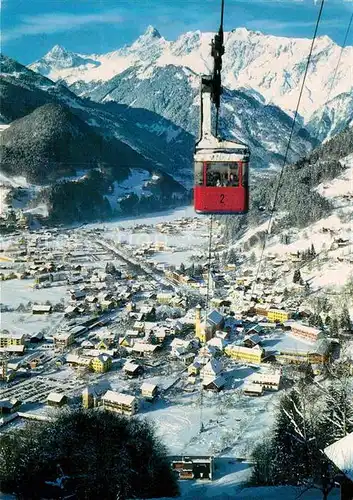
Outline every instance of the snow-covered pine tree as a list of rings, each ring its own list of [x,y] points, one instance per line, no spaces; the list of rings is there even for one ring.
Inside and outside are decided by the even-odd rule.
[[[352,333],[352,328],[349,311],[348,310],[347,304],[345,304],[340,315],[339,322],[339,326],[343,333]]]

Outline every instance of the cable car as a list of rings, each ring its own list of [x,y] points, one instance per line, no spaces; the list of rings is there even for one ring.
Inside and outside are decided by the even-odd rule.
[[[195,184],[194,189],[194,208],[197,213],[208,214],[246,214],[249,207],[249,163],[250,153],[249,148],[245,144],[217,138],[218,122],[218,112],[220,105],[220,96],[222,92],[221,79],[222,57],[224,53],[223,36],[223,20],[224,0],[222,0],[221,23],[218,33],[212,42],[212,49],[211,54],[214,61],[213,75],[203,75],[201,79],[200,100],[200,136],[195,146],[194,159]],[[212,101],[216,106],[217,110],[216,119],[216,135],[212,134],[211,113]]]
[[[246,145],[227,140],[221,140],[213,135],[211,129],[211,96],[206,87],[202,82],[201,97],[201,117],[200,138],[196,144],[194,158],[195,179],[194,194],[194,208],[197,213],[208,214],[243,214],[248,211],[249,203],[249,162],[250,154],[249,149]]]

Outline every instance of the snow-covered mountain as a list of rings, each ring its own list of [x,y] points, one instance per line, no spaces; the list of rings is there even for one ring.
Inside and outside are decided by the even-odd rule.
[[[306,129],[315,137],[320,141],[324,141],[333,137],[342,130],[347,127],[353,126],[353,92],[347,92],[339,95],[330,100],[324,105],[313,113],[309,121],[306,125]]]
[[[137,66],[130,68],[96,88],[91,94],[94,101],[81,98],[60,83],[55,84],[47,78],[24,67],[8,58],[3,59],[3,80],[0,85],[3,102],[10,103],[2,110],[5,123],[25,115],[41,105],[54,101],[69,106],[72,111],[97,131],[107,136],[112,136],[150,160],[156,167],[170,174],[177,180],[190,187],[193,179],[192,156],[195,138],[198,134],[199,118],[199,101],[198,78],[194,72],[186,68],[171,65],[154,68],[154,79],[139,79],[138,74],[141,69]],[[240,139],[249,144],[252,151],[251,165],[254,169],[281,165],[291,125],[291,118],[277,107],[266,105],[257,97],[244,92],[226,90],[224,94],[224,105],[222,109],[221,130],[226,135]],[[290,162],[309,152],[315,144],[307,132],[298,126],[293,136],[289,153]]]
[[[137,81],[153,80],[158,69],[173,66],[177,68],[191,70],[195,75],[210,71],[212,64],[210,56],[210,43],[213,33],[186,32],[175,41],[169,41],[162,37],[156,29],[151,27],[130,46],[102,55],[94,54],[89,55],[75,54],[57,46],[41,59],[31,64],[30,68],[43,74],[54,80],[63,79],[79,94],[90,96],[93,90],[99,90],[100,86],[128,69],[134,68],[134,72],[129,75]],[[266,104],[274,104],[290,114],[295,108],[310,48],[311,40],[302,38],[290,38],[271,36],[241,28],[225,33],[225,51],[223,67],[223,85],[231,90],[241,89],[257,95]],[[342,48],[326,36],[319,37],[316,41],[299,112],[305,123],[310,121],[313,114],[326,103],[329,93],[331,101],[339,95],[351,92],[353,88],[353,46],[344,47],[334,83],[332,79]]]

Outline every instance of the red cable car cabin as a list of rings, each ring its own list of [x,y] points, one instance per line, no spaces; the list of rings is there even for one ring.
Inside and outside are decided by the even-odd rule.
[[[246,145],[227,140],[221,140],[213,135],[211,129],[211,103],[210,86],[204,77],[201,83],[201,103],[200,138],[196,144],[194,156],[195,179],[194,194],[194,208],[197,213],[210,214],[243,214],[248,211],[249,201],[249,192],[248,171],[250,152]]]
[[[203,154],[200,153],[195,155],[195,176],[194,199],[194,205],[196,213],[213,214],[243,214],[248,211],[249,201],[248,173],[249,153],[245,146],[232,143],[232,149],[228,148],[221,151],[215,149],[213,153]],[[229,146],[229,140],[226,145]]]

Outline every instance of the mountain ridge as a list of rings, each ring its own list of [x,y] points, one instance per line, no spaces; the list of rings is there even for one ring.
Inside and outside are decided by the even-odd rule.
[[[258,31],[252,31],[245,28],[238,28],[225,33],[225,52],[222,72],[224,85],[231,90],[247,87],[260,94],[267,104],[275,104],[289,114],[293,113],[297,102],[299,87],[305,68],[311,40],[303,38],[290,38],[265,35]],[[87,56],[100,63],[98,67],[86,66],[66,68],[63,72],[52,66],[51,79],[63,79],[70,85],[75,84],[76,90],[81,87],[82,95],[89,96],[92,89],[106,82],[130,68],[139,67],[138,79],[151,79],[154,68],[172,65],[181,68],[187,68],[197,74],[211,71],[212,65],[209,46],[213,33],[203,33],[199,31],[192,31],[182,34],[176,41],[168,41],[159,34],[155,36],[149,35],[156,28],[151,27],[133,43],[106,54],[92,54]],[[309,121],[314,112],[326,103],[331,86],[331,98],[352,90],[353,84],[350,80],[350,73],[353,67],[353,47],[347,46],[342,51],[341,63],[336,74],[334,85],[331,78],[342,49],[327,36],[317,37],[299,112],[305,123]],[[38,71],[40,59],[28,66]],[[315,88],[315,94],[309,90]]]

